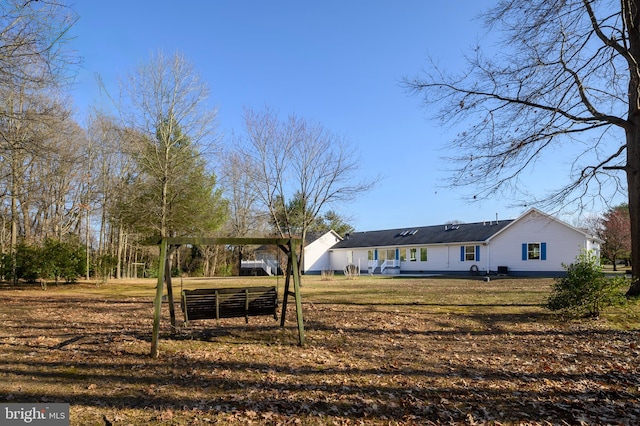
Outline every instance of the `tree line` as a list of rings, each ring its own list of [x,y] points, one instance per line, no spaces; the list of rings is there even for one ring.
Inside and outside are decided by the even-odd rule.
[[[345,219],[330,208],[369,188],[372,182],[353,182],[358,159],[345,141],[319,124],[294,115],[284,119],[266,107],[263,112],[245,111],[243,133],[226,149],[217,131],[216,110],[208,106],[209,88],[180,52],[168,55],[160,51],[119,79],[120,93],[109,93],[113,102],[109,110],[92,108],[85,123],[75,122],[68,96],[71,80],[81,61],[69,47],[67,33],[79,17],[63,2],[9,1],[0,4],[0,255],[3,279],[71,279],[77,276],[122,278],[154,273],[157,241],[166,236],[304,236],[311,231],[339,227],[338,231],[352,229]],[[191,274],[229,273],[247,253],[248,248],[186,247],[174,254],[176,268]],[[64,258],[73,259],[72,266],[61,264]]]
[[[261,111],[245,110],[243,130],[230,141],[223,141],[216,129],[216,110],[208,106],[209,89],[183,55],[158,52],[120,79],[119,93],[110,93],[114,104],[108,110],[92,109],[85,124],[74,121],[69,96],[70,84],[81,61],[69,45],[69,32],[79,16],[61,1],[10,0],[0,3],[0,249],[3,279],[19,279],[22,261],[34,247],[47,254],[46,243],[71,244],[84,252],[84,265],[76,271],[81,275],[126,277],[153,267],[153,241],[166,236],[253,236],[258,235],[303,236],[322,226],[350,226],[333,208],[372,188],[378,178],[361,181],[355,179],[359,158],[346,140],[317,123],[295,115],[283,117],[268,107]],[[554,1],[532,0],[520,2],[500,1],[484,15],[489,29],[502,31],[506,48],[495,57],[486,56],[480,45],[467,57],[469,67],[458,76],[431,66],[424,76],[405,80],[407,87],[424,96],[426,105],[440,107],[438,115],[445,123],[470,125],[452,141],[456,171],[452,176],[452,186],[473,186],[472,198],[477,201],[504,192],[524,196],[523,204],[594,206],[598,200],[606,205],[618,193],[628,197],[630,260],[635,280],[627,294],[640,295],[640,194],[638,190],[640,175],[640,67],[640,3],[636,0],[615,3],[587,0]],[[576,159],[570,161],[568,184],[540,199],[532,199],[520,178],[555,147],[575,147]],[[180,269],[210,274],[234,267],[247,253],[248,247],[218,248],[195,247],[176,252],[175,260]],[[42,276],[61,277],[60,268],[40,267]],[[605,216],[613,229],[616,215]],[[613,247],[613,243],[605,240],[605,254]]]

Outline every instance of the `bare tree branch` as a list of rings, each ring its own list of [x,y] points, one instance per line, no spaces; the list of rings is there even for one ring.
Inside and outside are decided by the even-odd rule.
[[[459,133],[447,147],[456,154],[447,157],[454,166],[449,184],[474,188],[474,199],[507,191],[524,197],[523,204],[538,203],[561,206],[584,206],[599,198],[606,205],[618,194],[628,195],[632,229],[634,273],[640,278],[640,65],[640,0],[622,0],[618,3],[595,0],[532,0],[516,1],[502,0],[484,15],[487,27],[503,36],[501,49],[490,59],[483,56],[483,49],[479,47],[467,59],[467,68],[460,75],[450,74],[434,67],[418,78],[404,80],[407,88],[422,96],[426,105],[438,108],[434,116],[449,126],[465,125],[467,129]],[[534,198],[520,186],[525,173],[542,164],[554,148],[564,148],[575,157],[567,174],[568,183],[552,190],[542,198]],[[640,295],[639,284],[634,286],[633,293]],[[615,172],[624,172],[623,178]]]

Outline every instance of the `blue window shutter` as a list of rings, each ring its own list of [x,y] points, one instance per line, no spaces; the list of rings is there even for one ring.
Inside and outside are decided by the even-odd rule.
[[[399,248],[396,248],[395,253],[395,260],[399,260],[400,258],[399,252]]]
[[[464,262],[465,260],[465,248],[466,247],[462,246],[460,248],[460,261]]]
[[[374,260],[378,260],[378,251],[376,248],[374,251]]]
[[[541,245],[541,260],[546,260],[546,242],[542,242]]]
[[[475,255],[476,261],[480,261],[480,246],[478,245],[476,245],[475,250]]]
[[[527,245],[528,244],[524,243],[522,245],[522,260],[525,261],[526,261],[528,257],[527,249]]]

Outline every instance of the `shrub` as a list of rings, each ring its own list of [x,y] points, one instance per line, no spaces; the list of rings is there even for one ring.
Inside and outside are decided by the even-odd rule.
[[[15,257],[10,254],[3,255],[1,273],[5,278],[14,277],[31,283],[38,280],[55,279],[57,283],[61,277],[68,282],[74,281],[77,277],[86,274],[85,253],[83,247],[73,242],[66,242],[47,238],[41,245],[18,244],[15,249]]]
[[[224,265],[219,265],[216,272],[216,275],[221,276],[232,276],[233,274],[233,265],[231,264],[222,264]]]
[[[621,289],[629,284],[624,277],[608,278],[603,273],[597,257],[592,252],[584,251],[577,258],[575,263],[563,266],[567,272],[566,276],[556,280],[547,304],[548,308],[555,311],[562,311],[575,317],[597,317],[602,310],[610,306],[623,305],[626,300]]]
[[[321,280],[326,281],[330,281],[332,280],[334,275],[334,271],[332,270],[326,269],[328,270],[322,270],[321,273]]]
[[[85,252],[82,246],[75,242],[69,241],[62,241],[54,239],[46,239],[40,249],[41,255],[41,264],[40,277],[46,279],[55,279],[56,284],[61,277],[67,282],[74,282],[78,277],[86,274]]]
[[[344,274],[347,278],[348,279],[355,279],[360,273],[359,268],[357,265],[353,264],[349,264],[345,266],[344,270]]]
[[[36,282],[42,275],[43,265],[42,252],[39,247],[21,243],[16,246],[15,253],[15,274],[17,279],[22,279],[30,283]],[[11,272],[8,276],[12,276]]]

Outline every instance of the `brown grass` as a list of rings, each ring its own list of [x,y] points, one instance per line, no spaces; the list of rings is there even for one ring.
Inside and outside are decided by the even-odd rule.
[[[149,358],[155,281],[112,282],[98,287],[92,283],[52,286],[46,291],[27,286],[0,286],[0,320],[0,400],[12,402],[70,402],[72,425],[221,424],[301,424],[305,425],[346,424],[638,424],[640,420],[640,393],[638,325],[640,310],[636,304],[610,312],[600,320],[568,321],[542,308],[552,280],[534,279],[479,280],[434,278],[359,278],[351,281],[337,276],[330,281],[304,276],[302,289],[307,345],[298,347],[294,304],[290,305],[284,330],[271,317],[251,318],[247,326],[242,319],[194,322],[171,333],[165,303],[159,359]],[[283,278],[228,278],[215,280],[174,279],[175,294],[182,288],[274,284],[283,292]]]

